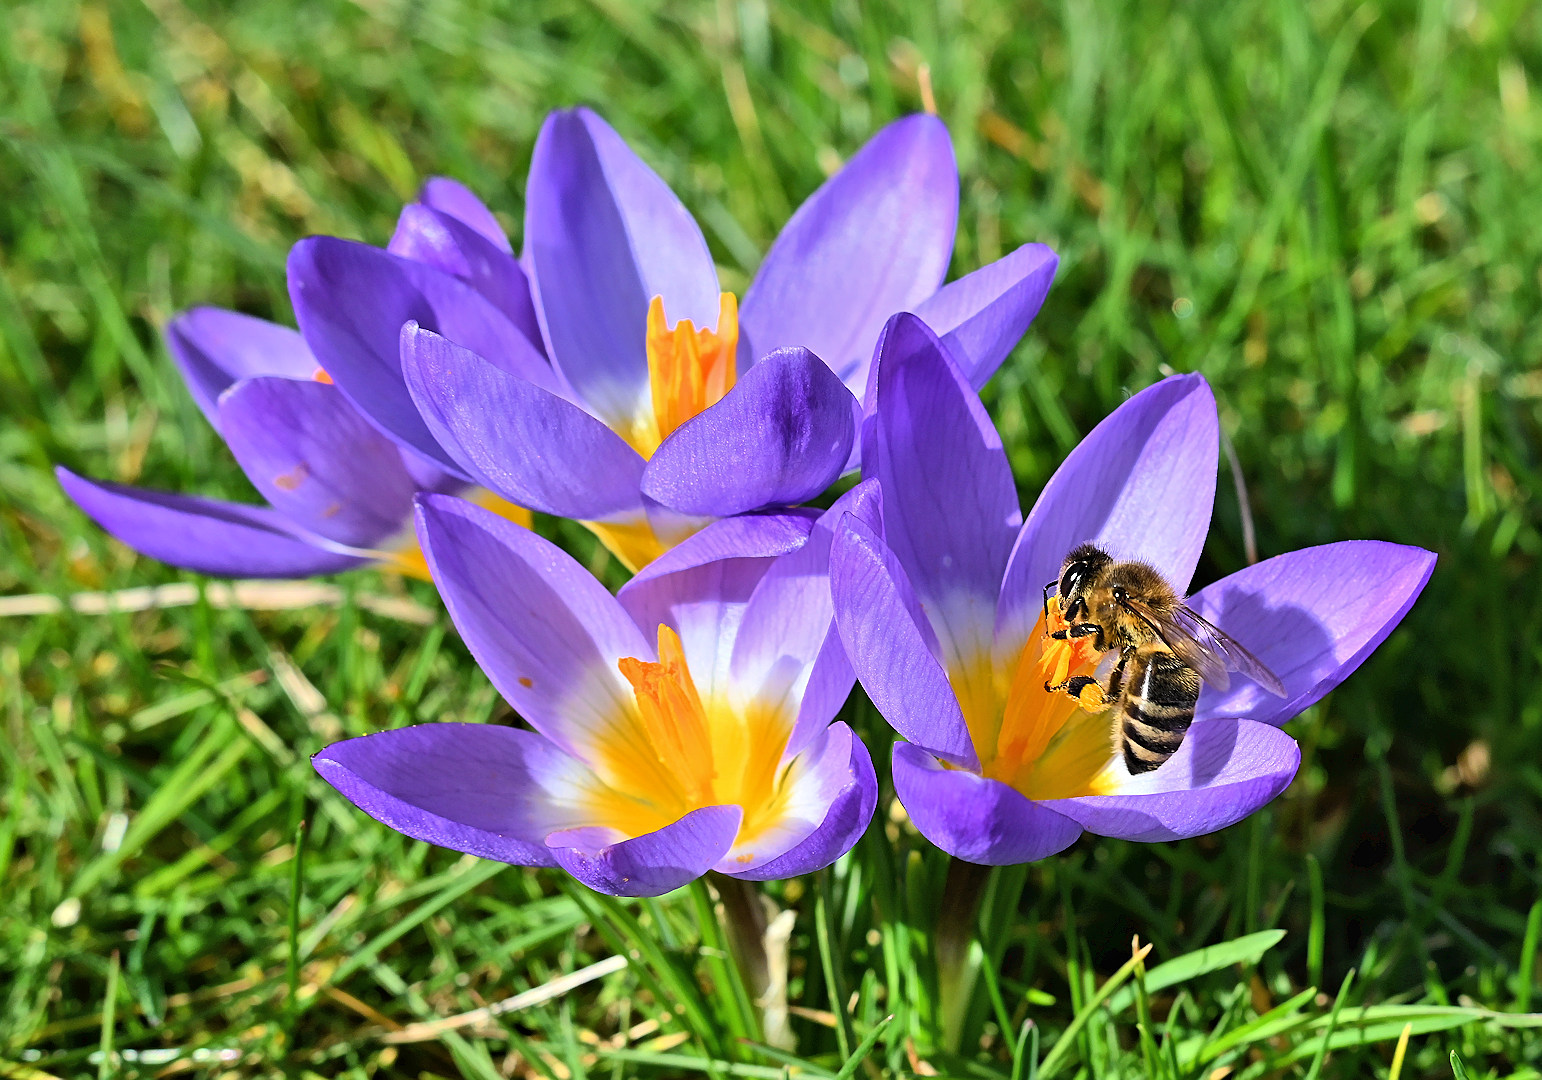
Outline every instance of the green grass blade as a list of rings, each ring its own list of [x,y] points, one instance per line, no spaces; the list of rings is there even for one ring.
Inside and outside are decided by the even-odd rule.
[[[1039,1069],[1039,1075],[1047,1080],[1055,1074],[1075,1043],[1076,1038],[1093,1016],[1133,973],[1137,965],[1152,948],[1148,943],[1111,976],[1078,1010],[1069,1025],[1049,1051]]]
[[[101,1027],[99,1043],[100,1060],[98,1067],[98,1080],[106,1080],[117,1073],[116,1057],[114,1051],[117,1000],[120,969],[120,959],[118,951],[114,950],[110,957],[105,991],[101,1013]]]
[[[1286,930],[1262,930],[1221,944],[1205,947],[1164,962],[1152,968],[1144,977],[1147,992],[1155,994],[1200,976],[1238,964],[1245,965],[1256,964],[1259,959],[1285,937]],[[1109,1000],[1109,1012],[1118,1014],[1135,1002],[1135,990],[1129,986]]]
[[[1536,977],[1538,948],[1542,941],[1542,899],[1533,904],[1528,913],[1521,948],[1517,979],[1516,1007],[1519,1012],[1530,1013]]]
[[[1313,1052],[1313,1060],[1304,1080],[1317,1080],[1321,1072],[1338,1019],[1355,979],[1356,972],[1352,969],[1346,976],[1336,997],[1327,1021],[1327,1029]]]
[[[867,1034],[858,1045],[856,1049],[845,1061],[835,1075],[835,1080],[851,1080],[862,1063],[877,1044],[885,1031],[896,1017],[891,1013],[879,1021]]]

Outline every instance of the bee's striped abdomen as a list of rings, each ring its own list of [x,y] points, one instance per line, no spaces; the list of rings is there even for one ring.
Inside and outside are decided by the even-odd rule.
[[[1192,720],[1200,688],[1200,680],[1196,672],[1170,653],[1155,651],[1136,655],[1119,701],[1120,731],[1125,763],[1131,775],[1156,769],[1177,751]]]

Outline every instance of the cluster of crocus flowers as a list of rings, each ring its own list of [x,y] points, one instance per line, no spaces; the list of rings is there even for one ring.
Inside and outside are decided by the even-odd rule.
[[[211,407],[210,413],[275,511],[130,491],[63,476],[71,495],[107,529],[141,551],[181,566],[222,574],[305,574],[346,569],[400,532],[412,491],[481,488],[510,504],[585,522],[629,570],[637,570],[710,521],[759,509],[795,506],[820,494],[853,463],[860,434],[857,402],[878,330],[889,314],[921,311],[983,386],[1036,316],[1054,276],[1058,258],[1043,244],[1031,244],[946,285],[959,205],[957,167],[945,127],[934,115],[907,116],[882,130],[791,217],[740,303],[721,289],[701,228],[660,177],[596,114],[580,108],[549,116],[536,143],[527,186],[524,254],[518,260],[493,215],[464,187],[440,179],[406,210],[387,249],[332,237],[303,239],[286,267],[300,335],[270,326],[247,342],[227,312],[218,333],[186,347],[182,328],[211,319],[199,311],[174,324],[168,338],[187,369],[308,381],[316,372],[336,389],[307,393],[341,421],[290,404],[291,430],[267,431],[274,392],[252,396],[264,454]],[[211,556],[205,539],[244,531],[270,531],[269,551],[296,544],[311,558],[242,559],[240,541]],[[186,543],[168,537],[175,515],[199,517]],[[403,468],[376,465],[396,444],[411,483],[398,484]],[[356,503],[368,523],[351,523]],[[188,375],[196,396],[209,391]]]
[[[548,368],[522,363],[395,307],[377,322],[402,326],[399,376],[381,425],[466,477],[519,505],[585,522],[628,568],[636,570],[712,520],[761,509],[797,505],[822,493],[853,462],[859,431],[854,414],[882,321],[898,311],[920,310],[947,336],[981,384],[988,379],[1036,315],[1055,273],[1056,256],[1033,243],[944,286],[956,228],[959,178],[946,129],[933,115],[910,116],[887,126],[807,200],[773,244],[742,301],[720,290],[716,268],[698,224],[658,175],[596,114],[578,108],[549,116],[535,145],[526,192],[524,265]],[[363,275],[323,268],[304,250],[290,262],[302,324],[357,309]],[[383,377],[382,344],[331,358],[339,383]]]
[[[57,474],[67,493],[102,527],[137,551],[180,567],[223,576],[297,577],[334,572],[379,561],[417,575],[424,568],[409,526],[413,496],[420,491],[464,491],[467,482],[383,433],[352,395],[334,382],[325,359],[333,352],[327,340],[233,311],[199,307],[178,317],[167,326],[166,343],[196,403],[226,442],[267,506],[256,506],[88,479],[61,467]],[[374,255],[452,294],[476,295],[480,308],[529,309],[528,290],[492,215],[465,187],[448,179],[435,179],[425,185],[419,201],[404,208],[389,248]],[[527,523],[529,515],[483,492],[482,500]]]
[[[190,387],[270,507],[248,507],[61,476],[68,491],[105,527],[143,552],[209,573],[321,574],[381,558],[432,577],[461,636],[499,691],[531,727],[433,722],[338,742],[313,758],[319,773],[368,814],[411,837],[516,865],[561,867],[597,891],[659,895],[710,871],[750,880],[791,876],[825,867],[852,847],[873,817],[878,787],[868,748],[837,715],[857,680],[894,730],[893,788],[920,833],[951,855],[985,865],[1032,861],[1064,849],[1084,831],[1151,842],[1225,828],[1265,804],[1291,783],[1301,755],[1281,726],[1348,676],[1405,615],[1434,567],[1428,551],[1375,542],[1346,542],[1275,557],[1202,589],[1187,601],[1279,677],[1273,692],[1244,677],[1202,692],[1180,746],[1156,768],[1130,775],[1111,714],[1057,689],[1071,680],[1107,680],[1115,658],[1087,638],[1055,638],[1067,626],[1045,587],[1078,544],[1148,565],[1182,595],[1209,531],[1220,430],[1211,391],[1199,375],[1173,376],[1132,397],[1092,432],[1049,481],[1025,523],[1003,446],[976,393],[1027,329],[1054,276],[1056,256],[1034,243],[945,285],[957,215],[958,175],[945,129],[934,116],[910,116],[886,126],[792,216],[740,301],[722,290],[701,229],[667,186],[597,115],[579,108],[549,117],[534,149],[520,259],[488,210],[460,185],[434,180],[405,212],[387,249],[324,236],[301,241],[287,264],[299,333],[228,312],[192,311],[167,333]],[[615,596],[567,554],[515,520],[518,506],[584,522],[635,575]],[[863,479],[824,510],[804,507],[859,463]]]

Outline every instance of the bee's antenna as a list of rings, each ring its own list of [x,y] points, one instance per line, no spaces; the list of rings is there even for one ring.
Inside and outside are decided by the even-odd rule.
[[[1044,584],[1043,590],[1043,612],[1046,623],[1048,619],[1048,606],[1049,590],[1058,585],[1058,580]]]

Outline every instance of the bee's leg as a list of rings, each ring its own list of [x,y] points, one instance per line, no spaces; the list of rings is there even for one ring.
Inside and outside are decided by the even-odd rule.
[[[1101,628],[1098,624],[1089,622],[1073,624],[1061,630],[1053,632],[1050,636],[1059,640],[1073,639],[1082,637],[1095,635],[1101,632]]]
[[[1108,684],[1105,690],[1105,695],[1110,699],[1117,699],[1120,695],[1127,664],[1136,651],[1132,648],[1127,647],[1122,651],[1118,662],[1110,675]]]
[[[1054,639],[1061,640],[1076,639],[1091,636],[1095,638],[1094,645],[1100,652],[1105,649],[1102,634],[1102,628],[1098,624],[1089,622],[1073,624],[1050,635]]]
[[[1083,710],[1093,713],[1102,712],[1111,706],[1112,699],[1096,679],[1086,676],[1075,676],[1062,683],[1054,685],[1046,683],[1045,690],[1049,692],[1062,692],[1073,698]]]

